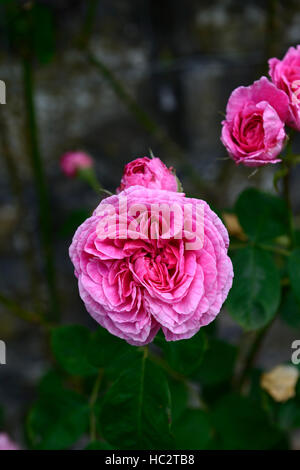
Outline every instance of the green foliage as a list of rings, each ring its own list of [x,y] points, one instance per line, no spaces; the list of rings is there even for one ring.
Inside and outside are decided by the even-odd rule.
[[[295,430],[300,428],[300,379],[298,379],[296,390],[296,396],[281,404],[276,404],[277,420],[280,427],[285,431],[291,430]]]
[[[252,330],[262,328],[272,320],[277,310],[280,299],[280,280],[278,271],[271,255],[263,250],[253,247],[248,247],[240,250],[234,255],[233,260],[234,271],[235,275],[233,285],[227,300],[227,307],[231,315],[241,326],[247,330]]]
[[[287,213],[287,208],[285,202],[280,198],[253,188],[248,188],[239,197],[236,204],[235,209],[237,215],[240,223],[245,232],[252,241],[262,241],[271,240],[286,233],[288,225]]]
[[[135,348],[131,346],[123,340],[110,334],[108,331],[101,327],[92,335],[89,346],[88,353],[88,360],[94,367],[101,368],[109,368],[113,370],[126,367],[127,355],[131,353]]]
[[[293,291],[289,290],[284,293],[281,304],[280,309],[280,313],[281,317],[289,326],[297,329],[300,328],[300,304]]]
[[[232,394],[222,398],[213,411],[212,418],[216,431],[220,440],[221,448],[235,450],[250,450],[271,449],[281,440],[282,436],[281,432],[269,422],[268,416],[259,405],[253,402],[248,398],[236,394]]]
[[[171,397],[171,412],[172,422],[176,421],[184,412],[187,407],[188,399],[188,390],[187,386],[184,382],[170,379],[168,381]]]
[[[63,387],[59,378],[54,373],[46,376],[39,389],[39,396],[37,401],[33,406],[27,419],[27,434],[30,446],[35,449],[46,450],[56,450],[68,448],[73,444],[86,432],[89,421],[89,405],[86,399],[74,391]]]
[[[236,347],[226,342],[213,337],[208,340],[208,347],[205,353],[203,360],[194,377],[204,386],[210,386],[220,384],[228,380],[232,377],[237,353]]]
[[[79,325],[71,325],[69,326],[64,326],[53,329],[51,337],[51,343],[53,352],[58,362],[69,374],[83,376],[89,375],[97,373],[97,368],[90,364],[88,359],[89,347],[91,336],[91,334],[87,328]]]
[[[289,257],[288,267],[290,276],[291,286],[294,294],[298,302],[300,302],[300,248],[298,248],[293,251]]]
[[[170,394],[167,382],[161,370],[148,359],[146,349],[140,350],[136,349],[135,356],[111,387],[105,396],[100,414],[100,430],[104,437],[110,444],[127,449],[161,449],[173,447],[170,432],[170,411],[171,407]]]
[[[213,430],[209,419],[209,415],[204,411],[199,409],[186,409],[184,413],[181,417],[175,424],[172,430],[175,438],[176,446],[179,449],[189,449],[193,450],[202,449],[207,449],[213,436]]]
[[[300,429],[300,402],[296,399],[291,399],[286,402],[281,404],[278,407],[277,414],[278,412],[277,418],[278,424],[282,430],[287,431],[296,429]]]
[[[163,347],[165,352],[166,358],[171,367],[176,371],[184,375],[189,375],[193,373],[199,366],[202,362],[207,343],[207,341],[202,329],[197,333],[197,334],[187,341],[188,340],[184,340],[172,342],[164,342]]]

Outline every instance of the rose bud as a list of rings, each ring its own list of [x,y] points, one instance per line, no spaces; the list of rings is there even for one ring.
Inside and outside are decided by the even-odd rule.
[[[118,193],[131,186],[138,185],[153,189],[163,189],[171,191],[178,191],[178,185],[176,176],[172,168],[167,168],[165,164],[158,158],[154,158],[142,157],[143,158],[138,158],[125,165],[124,171],[119,188],[117,190]]]
[[[66,153],[61,157],[60,162],[60,166],[63,173],[69,178],[73,178],[77,175],[80,170],[84,170],[92,168],[94,165],[93,158],[84,152],[80,151],[71,151]]]

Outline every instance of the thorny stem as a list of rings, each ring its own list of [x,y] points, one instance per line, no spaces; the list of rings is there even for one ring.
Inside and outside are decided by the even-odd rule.
[[[87,3],[87,11],[84,22],[82,28],[81,35],[79,39],[79,43],[81,47],[85,47],[88,45],[92,32],[94,24],[94,21],[96,17],[97,9],[99,2],[99,0],[88,0]]]
[[[88,168],[86,169],[81,169],[78,171],[78,175],[80,179],[88,183],[90,187],[98,193],[101,192],[108,195],[108,196],[112,196],[114,194],[102,187],[99,182],[93,169],[92,168]]]
[[[43,317],[42,315],[29,311],[20,306],[18,303],[2,294],[0,294],[0,303],[5,307],[12,313],[17,317],[23,320],[33,324],[37,324],[42,326],[49,327],[51,326]]]
[[[88,49],[85,55],[88,62],[96,68],[120,100],[126,107],[130,113],[135,119],[139,125],[155,138],[158,143],[163,146],[166,151],[166,153],[172,155],[173,162],[177,162],[186,173],[193,183],[196,189],[203,194],[203,191],[208,188],[202,179],[198,176],[190,162],[186,159],[182,150],[169,136],[167,132],[158,125],[155,121],[138,103],[127,91],[120,80],[118,80],[113,72],[97,57],[91,52]]]
[[[39,293],[39,275],[36,266],[36,255],[31,232],[27,227],[25,219],[27,215],[27,208],[24,199],[24,190],[23,185],[11,148],[9,141],[7,124],[2,112],[0,112],[1,136],[2,155],[5,161],[12,190],[16,203],[18,215],[18,220],[23,222],[20,227],[20,230],[25,240],[26,246],[23,252],[24,256],[24,260],[27,266],[29,272],[31,283],[30,293],[35,309],[40,308]]]
[[[45,175],[41,157],[39,149],[38,134],[36,119],[36,113],[34,101],[34,90],[32,64],[30,58],[24,56],[23,61],[23,76],[24,96],[26,111],[27,134],[29,150],[37,195],[38,195],[39,214],[43,252],[45,263],[45,271],[48,288],[50,308],[49,316],[53,319],[59,318],[59,305],[55,278],[53,246],[52,245],[52,227],[50,213],[50,207]]]
[[[89,63],[99,71],[101,75],[119,99],[126,107],[130,113],[141,127],[147,132],[155,138],[157,142],[163,146],[168,154],[172,155],[173,162],[177,162],[188,175],[197,190],[202,193],[206,187],[204,182],[197,174],[192,166],[187,160],[181,148],[155,120],[149,113],[144,110],[130,93],[126,89],[122,82],[121,82],[104,62],[93,54],[90,49],[89,44],[96,16],[96,11],[98,0],[89,0],[86,16],[84,20],[81,36],[77,42],[77,45],[84,54],[87,61]]]
[[[243,363],[241,371],[235,381],[234,385],[238,390],[242,390],[245,383],[253,366],[254,365],[265,337],[268,332],[272,322],[271,322],[260,330],[256,332],[254,339],[247,353]]]

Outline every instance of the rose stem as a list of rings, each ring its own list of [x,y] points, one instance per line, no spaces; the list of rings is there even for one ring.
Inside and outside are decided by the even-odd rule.
[[[38,198],[39,214],[41,234],[42,248],[44,257],[45,271],[48,288],[50,308],[49,315],[50,319],[57,319],[59,316],[59,305],[55,279],[54,260],[52,241],[52,227],[50,215],[50,207],[45,175],[39,148],[37,124],[36,119],[36,113],[34,101],[34,91],[33,74],[31,58],[24,54],[23,61],[23,80],[24,96],[26,119],[26,126],[28,145],[36,190]]]

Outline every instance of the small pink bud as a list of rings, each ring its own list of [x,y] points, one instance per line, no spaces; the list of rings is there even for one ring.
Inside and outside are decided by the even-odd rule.
[[[63,154],[60,160],[60,166],[62,171],[66,176],[70,178],[74,178],[79,170],[88,168],[92,168],[94,166],[94,162],[91,156],[82,151],[71,151]]]

